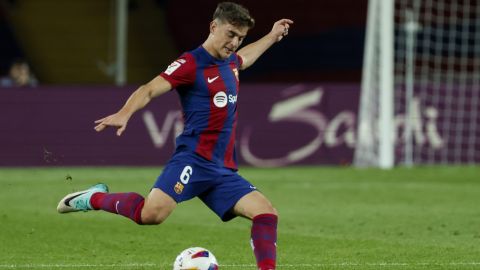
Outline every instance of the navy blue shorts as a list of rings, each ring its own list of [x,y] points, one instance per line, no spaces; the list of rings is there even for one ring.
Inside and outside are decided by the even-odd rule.
[[[242,197],[257,189],[252,184],[242,177],[236,171],[222,167],[194,153],[183,151],[175,153],[171,160],[167,164],[162,173],[157,179],[153,188],[158,188],[169,195],[178,203],[191,199],[198,196],[204,203],[224,221],[232,220],[236,216],[230,211],[234,206]]]

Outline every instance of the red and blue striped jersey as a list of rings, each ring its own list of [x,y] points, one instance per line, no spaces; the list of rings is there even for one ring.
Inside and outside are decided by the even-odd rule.
[[[223,167],[237,170],[237,161],[235,151],[235,138],[237,119],[237,100],[239,88],[239,82],[238,71],[242,63],[241,57],[235,53],[226,59],[220,60],[213,57],[201,46],[196,49],[185,53],[175,61],[160,75],[168,81],[178,92],[182,105],[184,121],[184,132],[176,138],[176,149],[187,149]]]

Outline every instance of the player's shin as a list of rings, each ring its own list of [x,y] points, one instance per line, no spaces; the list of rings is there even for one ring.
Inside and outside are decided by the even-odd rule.
[[[99,209],[124,216],[132,220],[138,224],[142,224],[141,217],[141,211],[144,205],[144,198],[140,194],[132,192],[127,193],[95,193],[92,197],[90,201],[93,208],[98,210]]]
[[[254,217],[252,221],[251,238],[251,242],[252,246],[256,259],[258,268],[261,270],[266,270],[275,269],[276,265],[276,251],[277,229],[277,225],[278,217],[273,214],[262,214]]]

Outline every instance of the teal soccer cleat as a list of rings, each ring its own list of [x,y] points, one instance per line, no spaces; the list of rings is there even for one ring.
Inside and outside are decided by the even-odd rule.
[[[60,213],[66,213],[80,211],[84,211],[93,210],[93,209],[90,203],[90,199],[94,193],[98,193],[99,192],[104,193],[108,193],[108,187],[104,184],[100,183],[100,184],[95,185],[86,190],[71,193],[65,196],[59,203],[56,210]]]

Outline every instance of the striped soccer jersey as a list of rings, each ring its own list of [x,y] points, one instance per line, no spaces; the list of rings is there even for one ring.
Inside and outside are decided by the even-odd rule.
[[[201,46],[196,49],[185,53],[175,61],[160,75],[170,83],[178,92],[182,105],[184,121],[184,132],[176,138],[176,149],[185,149],[192,151],[222,167],[237,169],[237,161],[235,151],[235,135],[237,119],[237,100],[239,88],[239,82],[238,71],[242,63],[241,57],[235,53],[231,54],[227,59],[222,60],[214,58]]]

